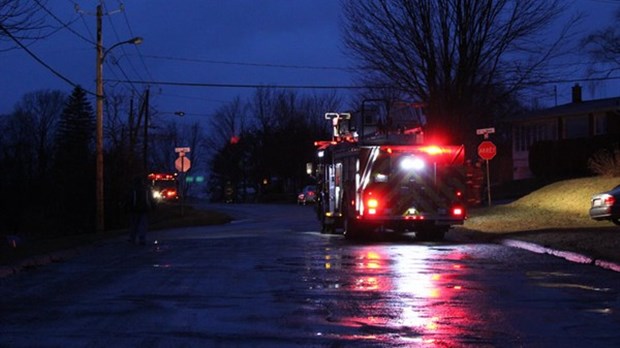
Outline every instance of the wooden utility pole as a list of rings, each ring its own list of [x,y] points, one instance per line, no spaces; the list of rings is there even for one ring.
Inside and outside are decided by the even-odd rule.
[[[104,54],[102,38],[102,19],[103,13],[101,4],[99,4],[96,11],[97,25],[96,33],[97,39],[96,72],[96,159],[96,232],[104,232],[104,173],[103,138],[103,100],[104,96],[103,87],[103,58]]]

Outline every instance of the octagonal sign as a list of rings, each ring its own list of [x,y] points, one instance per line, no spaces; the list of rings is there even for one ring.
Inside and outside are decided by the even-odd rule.
[[[497,151],[495,144],[492,142],[487,140],[482,142],[481,142],[478,147],[478,154],[481,158],[485,160],[489,160],[493,159],[496,155]]]

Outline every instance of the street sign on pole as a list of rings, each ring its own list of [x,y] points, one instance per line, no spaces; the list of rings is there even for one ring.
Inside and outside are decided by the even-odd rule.
[[[495,133],[495,128],[493,127],[489,127],[491,128],[485,128],[477,129],[476,132],[477,135],[483,135],[485,140],[489,138],[489,134],[491,134]]]
[[[176,147],[175,149],[175,153],[186,153],[191,152],[191,148],[189,147]]]
[[[488,140],[484,140],[479,144],[478,149],[478,154],[481,158],[485,160],[486,164],[487,189],[488,201],[488,206],[491,206],[491,195],[490,178],[489,161],[495,157],[497,153],[497,149],[494,143]]]
[[[184,216],[184,205],[186,177],[185,174],[191,167],[191,162],[189,158],[185,156],[185,152],[190,152],[190,147],[185,147],[183,148],[175,148],[175,152],[179,153],[179,157],[175,160],[175,167],[181,174],[182,181],[181,182],[181,215]]]
[[[489,127],[491,128],[485,128],[477,129],[476,132],[477,135],[491,134],[495,133],[495,128],[493,127]]]

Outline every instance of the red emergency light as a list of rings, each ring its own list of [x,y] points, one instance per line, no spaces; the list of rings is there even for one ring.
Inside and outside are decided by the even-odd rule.
[[[175,175],[171,174],[161,173],[150,173],[148,176],[148,180],[153,181],[161,180],[162,181],[167,181],[174,180],[176,179]]]
[[[453,216],[458,216],[456,217],[464,216],[465,212],[464,208],[463,208],[459,206],[456,206],[452,208],[451,212]]]
[[[464,163],[464,147],[460,145],[395,145],[391,146],[381,146],[381,150],[389,154],[407,154],[426,157],[428,161],[439,164],[451,165]]]

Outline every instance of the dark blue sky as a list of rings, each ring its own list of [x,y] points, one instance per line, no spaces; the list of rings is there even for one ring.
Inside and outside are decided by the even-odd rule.
[[[129,1],[105,0],[104,4],[109,14],[103,18],[103,35],[105,48],[138,35],[144,38],[143,44],[137,47],[126,45],[117,47],[107,56],[103,74],[106,80],[141,80],[203,84],[252,85],[342,86],[352,84],[352,73],[343,69],[352,66],[341,41],[342,20],[339,0],[133,0]],[[28,47],[40,58],[68,79],[90,91],[95,92],[95,12],[97,0],[50,0],[47,7],[62,23],[69,23],[69,29],[62,29],[47,39],[33,43]],[[72,87],[54,75],[20,49],[0,53],[0,114],[11,112],[15,103],[26,93],[42,89],[60,89],[69,93]],[[161,85],[151,85],[152,107],[163,115],[179,110],[186,112],[188,119],[200,120],[210,116],[215,109],[238,95],[245,98],[254,91],[246,88],[185,87]],[[620,3],[612,0],[576,0],[570,10],[584,10],[589,16],[582,27],[584,32],[610,24],[613,13]],[[619,96],[617,81],[609,81],[592,88],[584,86],[584,99]],[[123,93],[142,93],[146,86],[139,84],[130,85],[108,82],[105,89]],[[557,86],[559,103],[569,102],[571,83]],[[117,12],[123,2],[125,11]],[[57,27],[61,24],[52,20]]]
[[[139,35],[145,39],[140,46],[123,45],[115,48],[107,55],[103,73],[106,80],[142,80],[205,84],[261,85],[351,85],[351,76],[347,71],[333,68],[346,68],[349,62],[342,50],[340,35],[340,6],[338,0],[184,0],[180,1],[160,0],[124,0],[124,11],[108,14],[103,19],[103,34],[104,48]],[[97,1],[73,0],[54,0],[48,2],[48,9],[64,23],[70,23],[71,30],[63,29],[46,40],[33,43],[28,48],[68,79],[90,91],[95,92],[95,12]],[[24,93],[40,89],[59,89],[70,92],[72,87],[54,75],[21,50],[14,50],[0,54],[0,114],[9,112]],[[247,96],[253,89],[236,88],[179,87],[153,84],[151,91],[153,107],[161,113],[183,110],[190,116],[208,116],[214,109],[238,95]],[[105,0],[104,4],[108,12],[114,12],[121,7],[121,1]],[[122,92],[124,87],[108,82],[105,89]],[[145,85],[135,84],[123,86],[143,92]],[[79,5],[79,11],[75,11],[74,4]]]

